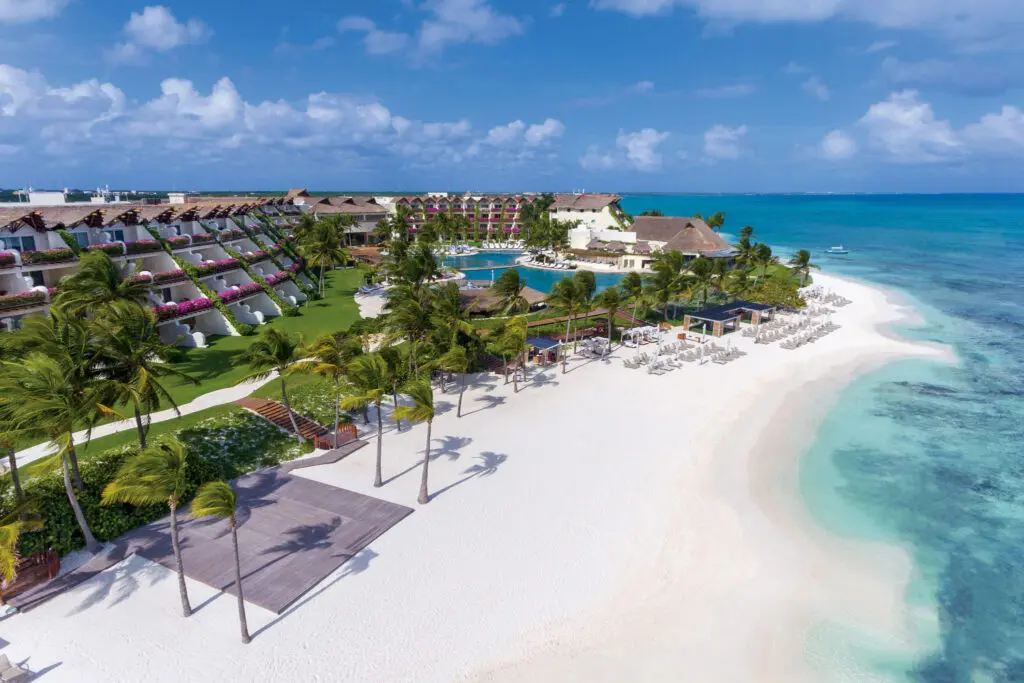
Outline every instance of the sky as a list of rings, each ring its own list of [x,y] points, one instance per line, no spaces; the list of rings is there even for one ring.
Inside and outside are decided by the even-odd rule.
[[[120,189],[243,190],[307,187],[313,190],[402,190],[691,192],[1024,192],[1024,0],[563,0],[308,0],[297,5],[261,0],[236,3],[175,0],[165,6],[112,0],[0,0],[0,187],[116,187]]]

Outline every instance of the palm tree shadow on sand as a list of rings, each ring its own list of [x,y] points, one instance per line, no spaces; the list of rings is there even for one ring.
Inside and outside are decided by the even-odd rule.
[[[432,462],[444,456],[453,461],[458,459],[461,455],[460,451],[468,446],[472,443],[472,438],[468,437],[454,436],[446,436],[439,439],[434,439],[435,442],[440,442],[439,447],[432,447],[430,459]],[[422,467],[422,457],[404,470],[392,476],[383,482],[385,485],[409,473]],[[417,452],[422,456],[424,449]]]
[[[251,634],[253,638],[257,637],[313,600],[339,582],[347,577],[360,574],[367,570],[372,562],[380,554],[369,548],[364,548],[349,559],[344,565],[337,570],[337,576],[332,579],[313,592],[309,593],[300,600],[289,607],[275,618]]]
[[[472,411],[463,412],[462,417],[466,417],[486,410],[492,409],[498,406],[503,405],[507,402],[507,398],[504,396],[498,396],[486,395],[474,399],[475,402],[484,404],[483,406]]]
[[[430,496],[431,500],[464,483],[472,479],[492,476],[508,459],[508,455],[491,452],[483,452],[476,456],[479,461],[463,471],[464,476],[460,479],[434,492]]]

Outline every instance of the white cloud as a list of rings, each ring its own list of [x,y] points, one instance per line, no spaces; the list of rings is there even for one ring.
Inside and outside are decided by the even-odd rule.
[[[64,87],[51,86],[42,75],[0,64],[0,143],[5,157],[35,159],[47,154],[61,164],[99,152],[102,158],[147,159],[149,164],[162,155],[173,155],[175,164],[204,163],[217,159],[251,162],[268,154],[286,154],[292,151],[347,162],[390,155],[404,165],[451,163],[463,161],[462,151],[473,132],[469,120],[426,122],[396,115],[377,99],[344,93],[315,92],[296,104],[282,100],[247,103],[232,81],[222,77],[205,93],[188,80],[169,78],[160,83],[160,95],[146,103],[130,103],[114,85],[90,79]],[[522,141],[526,131],[520,131],[519,140],[523,147],[539,150],[542,139],[552,139],[560,124],[538,123],[531,146]]]
[[[411,42],[411,37],[406,33],[386,31],[378,29],[373,21],[365,17],[359,16],[350,16],[339,20],[337,27],[340,32],[357,32],[364,33],[363,41],[366,50],[369,54],[380,55],[394,53],[402,50]]]
[[[0,0],[0,23],[25,23],[41,19],[51,18],[57,16],[67,3],[67,0]]]
[[[566,8],[566,3],[562,2],[554,5],[550,8],[549,13],[550,17],[555,18],[559,18],[563,16],[565,12]]]
[[[802,89],[811,96],[822,101],[828,101],[830,98],[830,93],[828,88],[817,76],[813,76],[802,83]]]
[[[645,128],[640,131],[629,133],[620,131],[616,140],[616,146],[624,151],[628,162],[636,169],[642,171],[656,171],[660,169],[662,164],[662,157],[657,148],[669,137],[670,133],[666,132],[660,132],[652,128]]]
[[[373,20],[362,16],[352,16],[344,18],[337,24],[338,31],[365,33],[364,43],[368,52],[372,54],[385,54],[399,52],[412,45],[415,39],[415,55],[421,58],[437,56],[448,46],[467,43],[494,44],[524,32],[524,25],[518,18],[498,12],[487,0],[427,0],[418,7],[429,14],[421,23],[415,37],[406,32],[396,32],[380,29]]]
[[[823,138],[818,147],[818,151],[823,158],[830,160],[843,160],[848,159],[855,155],[857,151],[857,144],[853,138],[841,130],[834,130],[829,133]]]
[[[648,93],[654,90],[655,85],[652,81],[648,81],[640,81],[636,83],[628,89],[629,92],[637,94]]]
[[[165,52],[184,45],[202,43],[213,34],[208,26],[200,20],[193,18],[184,23],[178,21],[166,6],[148,6],[140,13],[133,12],[123,29],[127,40],[117,44],[107,52],[108,59],[120,63],[137,63],[144,60],[148,51]]]
[[[806,67],[799,63],[795,61],[791,61],[784,67],[783,71],[788,75],[797,75],[805,73],[807,71]]]
[[[531,125],[524,134],[524,138],[528,145],[541,145],[555,138],[561,137],[565,130],[565,126],[559,120],[548,118],[543,123]]]
[[[979,122],[968,126],[964,129],[963,137],[976,147],[986,151],[998,154],[1010,152],[1018,153],[1024,149],[1024,111],[1014,106],[1003,106],[998,114],[992,113],[984,115]]]
[[[886,101],[872,105],[857,124],[867,132],[870,145],[885,154],[893,161],[907,163],[925,163],[945,160],[958,153],[961,143],[948,121],[936,120],[931,104],[921,101],[917,90],[908,90],[892,94]]]
[[[524,121],[516,120],[505,125],[497,126],[493,128],[489,131],[485,140],[489,144],[500,145],[515,140],[525,129]]]
[[[629,86],[606,94],[587,97],[578,99],[573,101],[573,105],[587,107],[601,107],[610,105],[627,98],[637,95],[647,95],[653,93],[656,85],[651,81],[643,80]]]
[[[499,13],[486,0],[429,0],[423,4],[434,15],[421,24],[418,39],[420,48],[426,53],[437,53],[450,45],[466,43],[496,44],[507,38],[524,33],[524,26],[517,18]]]
[[[881,41],[877,41],[868,46],[864,51],[865,54],[873,54],[891,49],[897,46],[898,42],[894,40],[885,40]]]
[[[741,154],[739,143],[746,135],[748,131],[747,125],[743,125],[733,128],[728,127],[718,123],[704,133],[704,154],[711,160],[726,160],[737,159]]]
[[[743,83],[715,87],[698,89],[696,92],[697,96],[706,99],[730,99],[746,97],[752,94],[757,90],[755,85]]]
[[[593,5],[600,9],[616,10],[637,17],[665,14],[678,7],[695,11],[701,18],[711,21],[748,22],[815,22],[836,18],[867,22],[881,28],[898,29],[914,29],[935,32],[966,41],[977,41],[985,36],[1010,32],[1024,24],[1024,5],[1017,0],[901,0],[897,2],[885,0],[729,0],[593,0]]]
[[[597,146],[591,145],[587,151],[579,160],[581,167],[587,170],[609,170],[615,168],[615,161],[611,154],[603,153]]]

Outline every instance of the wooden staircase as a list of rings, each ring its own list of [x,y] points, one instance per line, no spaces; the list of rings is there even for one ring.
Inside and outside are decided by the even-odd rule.
[[[289,433],[294,433],[294,429],[287,409],[281,404],[275,401],[252,397],[245,397],[234,402],[234,404],[246,409],[267,420],[279,428]],[[327,428],[291,410],[300,434],[304,439],[311,440],[317,448],[330,449],[334,447],[334,434]],[[338,443],[340,445],[356,440],[356,429],[354,425],[340,425]]]

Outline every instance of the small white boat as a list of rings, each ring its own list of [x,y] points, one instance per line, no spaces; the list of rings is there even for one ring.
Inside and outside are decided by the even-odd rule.
[[[841,245],[831,247],[825,251],[826,254],[837,255],[844,255],[849,254],[849,250]]]

